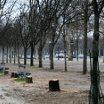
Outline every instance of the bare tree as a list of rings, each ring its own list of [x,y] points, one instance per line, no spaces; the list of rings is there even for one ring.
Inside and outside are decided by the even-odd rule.
[[[100,87],[99,89],[100,85],[100,81],[99,77],[100,79],[99,71],[100,73],[98,66],[99,68],[99,63],[98,65],[99,61],[98,63],[99,50],[98,45],[99,47],[99,21],[100,15],[104,6],[104,0],[96,1],[98,0],[92,0],[92,5],[94,13],[94,26],[93,41],[93,47],[92,51],[93,55],[93,63],[91,73],[91,90],[90,88],[91,94],[90,92],[91,97],[90,104],[99,104],[101,100],[100,97],[101,97],[100,92]]]
[[[81,4],[82,8],[82,13],[83,27],[84,32],[83,35],[83,74],[86,74],[87,72],[87,55],[88,51],[87,44],[88,43],[87,40],[88,27],[88,23],[89,19],[92,14],[92,9],[90,5],[90,1],[89,0],[85,0],[84,2],[83,0]]]

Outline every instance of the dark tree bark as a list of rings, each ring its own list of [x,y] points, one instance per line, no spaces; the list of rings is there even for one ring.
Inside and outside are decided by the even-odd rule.
[[[6,63],[8,63],[8,54],[9,52],[8,45],[6,51],[7,51],[6,54]]]
[[[88,1],[86,0],[86,4],[85,7],[86,5],[84,12],[84,33],[83,46],[83,74],[86,74],[87,72],[87,29],[88,15]]]
[[[9,62],[12,63],[12,54],[11,56],[12,53],[11,48],[10,46],[9,57]]]
[[[64,36],[64,57],[65,61],[64,62],[65,68],[65,72],[67,72],[67,66],[66,53],[66,41]]]
[[[42,63],[42,53],[43,51],[42,42],[40,42],[38,51],[39,61],[39,67],[41,68],[43,66]]]
[[[24,47],[24,65],[28,64],[27,63],[27,49],[28,48]]]
[[[79,57],[78,59],[79,49],[79,38],[77,36],[76,45],[76,58],[78,62]]]
[[[54,69],[54,62],[53,57],[54,47],[54,43],[49,43],[49,50],[50,58],[49,56],[50,60],[50,69]]]
[[[64,49],[64,62],[65,68],[65,72],[67,72],[67,66],[66,53],[67,46],[66,41],[66,36],[65,27],[63,27],[63,37]],[[65,17],[64,16],[64,18],[65,18]]]
[[[103,64],[104,62],[104,47],[103,49]]]
[[[73,43],[72,39],[70,39],[69,46],[69,51],[68,55],[69,53],[68,57],[69,55],[68,59],[69,61],[73,61],[73,45],[72,41]]]
[[[2,46],[2,63],[4,63],[4,46]]]
[[[20,63],[20,59],[19,52],[19,47],[17,48],[18,60],[18,65]]]
[[[104,62],[104,34],[103,36],[103,64]]]
[[[30,62],[30,66],[34,66],[34,56],[33,58],[34,54],[34,47],[33,43],[30,44],[31,50],[31,55]]]
[[[92,101],[91,104],[99,104],[101,99],[100,100],[101,95],[100,90],[100,76],[99,63],[98,59],[99,53],[99,22],[100,14],[104,6],[104,0],[102,0],[100,5],[99,6],[98,1],[94,0],[93,0],[93,4],[94,16],[94,26],[93,41],[93,46],[92,50],[93,58],[92,70],[91,75],[91,88],[93,89],[90,89],[91,93],[91,98],[92,96],[91,101]]]
[[[73,43],[70,43],[70,47],[71,51],[70,49],[71,53],[70,51],[71,56],[69,60],[69,61],[73,61]]]
[[[16,62],[16,49],[14,47],[14,65]]]
[[[99,97],[98,99],[99,95],[99,86],[98,77],[99,79],[98,72],[98,60],[99,52],[98,48],[99,40],[99,14],[97,13],[95,14],[94,27],[93,41],[93,51],[92,49],[93,57],[93,71],[92,69],[93,73],[93,77],[92,75],[93,83],[92,81],[93,85],[93,89],[92,94],[93,104],[98,104],[98,101]]]

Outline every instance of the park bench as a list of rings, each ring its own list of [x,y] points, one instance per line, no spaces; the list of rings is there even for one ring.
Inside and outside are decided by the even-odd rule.
[[[0,72],[3,72],[5,68],[2,66],[0,66]]]
[[[1,62],[3,63],[0,63],[1,64],[0,67],[0,72],[3,72],[5,69],[5,63]]]
[[[25,77],[30,75],[31,73],[26,72],[22,71],[19,71],[17,72],[18,76]]]
[[[4,73],[4,75],[10,74],[9,73],[9,68],[8,67],[0,66],[0,72],[3,73]]]
[[[20,71],[18,72],[12,72],[11,74],[11,78],[24,77],[26,77],[30,75],[32,73],[29,73]]]
[[[22,64],[19,63],[18,65],[19,69],[15,72],[12,72],[11,75],[12,78],[22,77],[26,77],[25,78],[31,74],[31,72],[30,74],[27,70],[26,72],[26,65]]]

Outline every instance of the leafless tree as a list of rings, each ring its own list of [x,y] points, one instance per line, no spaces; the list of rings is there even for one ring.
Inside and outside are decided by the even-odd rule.
[[[92,4],[94,16],[94,26],[93,41],[93,47],[92,51],[93,57],[93,61],[91,73],[91,87],[90,92],[91,90],[91,97],[92,95],[90,102],[90,104],[100,104],[98,103],[102,100],[98,98],[102,97],[100,95],[100,87],[99,89],[100,85],[100,81],[99,77],[100,79],[99,71],[100,73],[98,66],[99,68],[99,63],[98,65],[99,61],[98,63],[99,50],[98,45],[99,47],[99,23],[100,15],[104,6],[104,0],[98,0],[100,1],[94,0],[92,0]]]

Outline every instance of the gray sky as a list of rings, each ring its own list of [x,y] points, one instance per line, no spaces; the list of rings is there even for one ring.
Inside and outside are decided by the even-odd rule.
[[[14,1],[16,1],[15,5],[14,5],[12,13],[11,12],[12,18],[13,18],[19,15],[20,11],[20,9],[21,5],[25,4],[28,5],[29,0],[8,0],[8,1],[5,6],[4,10],[3,10],[5,14],[5,11],[10,10],[7,8],[10,8]]]

